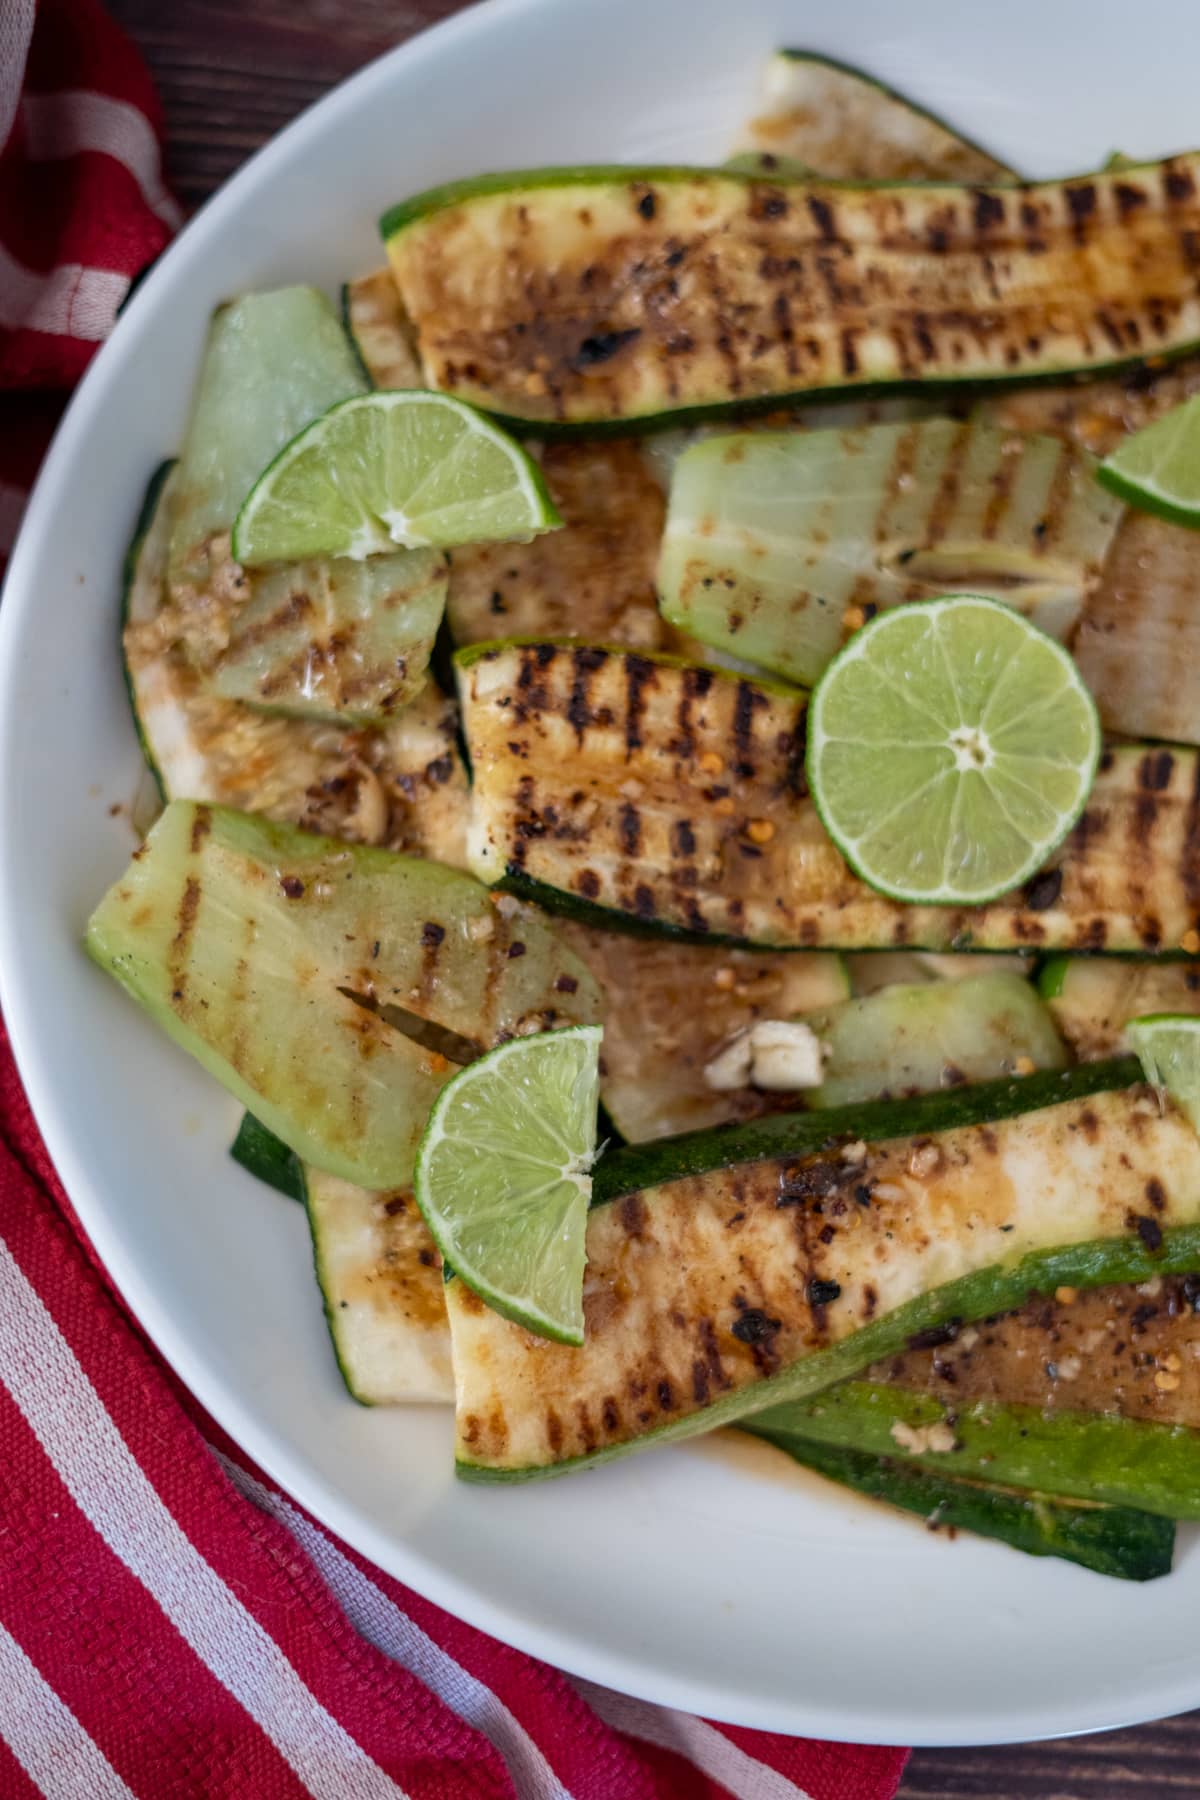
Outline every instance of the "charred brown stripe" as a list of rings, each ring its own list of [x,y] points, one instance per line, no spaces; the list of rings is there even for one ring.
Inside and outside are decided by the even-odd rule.
[[[1189,904],[1197,914],[1200,923],[1200,759],[1198,759],[1193,781],[1184,828],[1183,863],[1182,872],[1186,896]]]
[[[591,680],[596,669],[602,665],[605,659],[604,652],[593,647],[581,646],[572,653],[574,672],[574,681],[566,715],[580,739],[593,721],[588,697]]]
[[[656,666],[646,658],[630,654],[625,657],[626,710],[625,717],[625,738],[627,749],[631,751],[641,747],[643,739],[641,729],[645,689],[656,680]]]

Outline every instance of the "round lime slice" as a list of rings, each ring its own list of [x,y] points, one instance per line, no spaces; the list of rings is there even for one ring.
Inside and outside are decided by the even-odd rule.
[[[1098,480],[1129,504],[1191,528],[1200,528],[1200,396],[1195,396],[1122,442],[1097,468]]]
[[[537,466],[518,443],[475,408],[452,397],[421,390],[379,390],[335,404],[288,443],[257,480],[235,520],[232,549],[237,561],[248,566],[326,556],[362,557],[403,547],[447,547],[526,537],[562,524]]]
[[[975,906],[996,898],[1035,874],[1072,826],[1085,804],[1099,758],[1102,737],[1095,707],[1069,655],[1052,639],[1007,605],[980,596],[958,595],[888,609],[854,635],[822,675],[810,701],[806,768],[810,790],[826,830],[856,872],[876,890],[902,901]]]
[[[595,1150],[601,1026],[580,1026],[512,1040],[460,1070],[441,1092],[430,1115],[418,1154],[415,1182],[416,1200],[444,1259],[488,1306],[537,1334],[575,1345],[583,1343],[583,1283],[586,1223]]]
[[[1195,1128],[1200,1132],[1200,1017],[1180,1014],[1151,1014],[1129,1021],[1125,1028],[1129,1042],[1141,1061],[1147,1080],[1154,1085],[1165,1089],[1181,1108]]]

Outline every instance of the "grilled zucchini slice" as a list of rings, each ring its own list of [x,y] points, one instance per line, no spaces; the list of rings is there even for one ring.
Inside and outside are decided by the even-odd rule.
[[[445,558],[434,550],[400,551],[362,561],[323,558],[247,572],[231,557],[229,533],[238,508],[261,470],[302,426],[333,402],[362,391],[364,385],[353,353],[330,305],[315,289],[291,288],[247,296],[218,310],[211,326],[191,421],[170,497],[172,524],[165,600],[145,634],[190,666],[209,693],[277,712],[360,725],[385,722],[420,692],[445,601]]]
[[[913,1457],[924,1468],[1026,1489],[1139,1509],[1173,1519],[1200,1519],[1200,1436],[1191,1430],[1097,1412],[1052,1410],[993,1401],[968,1402],[947,1391],[941,1398],[889,1384],[864,1380],[846,1383],[810,1400],[773,1408],[747,1422],[747,1427],[777,1442],[788,1436],[884,1457]]]
[[[996,428],[1030,434],[1044,433],[1057,436],[1095,457],[1107,456],[1123,438],[1146,427],[1200,391],[1200,356],[1183,356],[1169,363],[1139,366],[1103,379],[1041,384],[992,392],[976,405],[973,416]]]
[[[716,435],[688,449],[676,463],[659,569],[661,604],[667,620],[703,642],[811,687],[854,627],[879,609],[959,588],[1008,601],[1060,641],[1067,639],[1096,583],[1123,509],[1097,485],[1091,460],[1050,436],[1023,438],[968,421],[932,420],[841,430]]]
[[[886,1358],[864,1373],[864,1379],[952,1404],[1020,1406],[1052,1419],[1060,1415],[1101,1414],[1191,1431],[1200,1458],[1200,1275],[1189,1273],[1157,1276],[1148,1283],[1076,1291],[1068,1287],[1051,1296],[1033,1298],[1017,1310],[972,1327],[953,1325]]]
[[[342,321],[369,384],[377,388],[406,388],[422,386],[421,371],[407,331],[399,295],[389,268],[385,267],[346,284],[342,287]]]
[[[804,699],[793,691],[640,653],[545,643],[476,647],[457,656],[464,724],[475,780],[469,861],[479,876],[591,921],[780,947],[1175,951],[1196,926],[1200,881],[1200,763],[1195,752],[1119,748],[1106,753],[1085,813],[1050,865],[1022,891],[978,909],[900,906],[874,893],[851,874],[821,825],[803,782]]]
[[[552,499],[562,515],[563,529],[536,537],[527,543],[471,546],[452,552],[446,616],[455,644],[465,645],[505,635],[567,636],[652,649],[673,648],[678,638],[657,610],[656,569],[665,511],[661,485],[644,450],[633,441],[613,440],[546,445],[539,459]]]
[[[210,547],[222,555],[235,514],[263,468],[294,435],[335,402],[364,391],[366,383],[339,320],[326,298],[312,287],[296,286],[244,296],[217,309],[212,321],[181,458],[173,509],[169,577],[172,587],[186,583],[201,591],[210,584]]]
[[[919,1093],[972,1081],[988,1081],[1013,1072],[1063,1068],[1069,1060],[1050,1013],[1026,980],[1013,973],[987,973],[961,980],[890,986],[870,996],[848,999],[834,1007],[809,1013],[805,1020],[821,1041],[825,1054],[824,1081],[804,1096],[813,1107],[842,1106],[883,1096]]]
[[[448,1060],[371,1009],[396,1007],[485,1048],[523,1030],[594,1020],[600,999],[588,972],[528,907],[494,904],[470,877],[426,861],[336,842],[225,809],[174,801],[88,923],[87,948],[157,1022],[305,1162],[363,1187],[394,1190],[411,1181],[416,1146],[433,1100],[452,1072]]]
[[[1200,311],[1191,254],[1200,219],[1197,154],[1134,168],[1020,187],[868,186],[763,178],[731,170],[605,167],[498,174],[436,188],[395,207],[381,221],[390,261],[428,383],[520,422],[573,427],[660,419],[875,384],[984,382],[1111,367],[1142,357],[1180,352],[1200,341]]]
[[[812,51],[784,48],[770,57],[765,69],[759,110],[742,133],[737,148],[740,156],[761,155],[777,170],[780,160],[803,164],[811,171],[849,181],[924,181],[974,183],[1002,182],[1017,179],[1013,170],[927,110],[861,70]]]
[[[467,776],[458,749],[454,704],[430,688],[381,729],[352,729],[266,714],[212,693],[156,622],[164,603],[174,477],[168,464],[153,477],[127,559],[122,618],[122,659],[134,720],[143,752],[164,801],[181,798],[211,801],[352,841],[375,843],[461,867],[466,852]]]
[[[1052,1556],[1115,1578],[1145,1581],[1171,1572],[1175,1532],[1171,1521],[1128,1508],[1077,1501],[1000,1486],[997,1481],[972,1480],[885,1456],[878,1456],[808,1437],[772,1412],[770,1425],[751,1422],[748,1428],[786,1453],[793,1461],[845,1487],[924,1519],[930,1529],[968,1530],[1034,1556]]]
[[[1200,1013],[1200,963],[1183,961],[1164,963],[1155,961],[1095,959],[1083,957],[1053,957],[1046,962],[1039,977],[1039,989],[1062,1034],[1077,1056],[1085,1060],[1111,1056],[1130,1049],[1123,1030],[1129,1020],[1151,1013]]]
[[[311,1168],[307,1180],[307,1203],[315,1266],[336,1361],[350,1395],[365,1406],[414,1402],[449,1403],[453,1398],[453,1377],[440,1259],[410,1190],[374,1192]]]
[[[605,997],[605,1033],[601,1053],[601,1100],[619,1133],[633,1143],[759,1116],[796,1103],[792,1095],[763,1093],[749,1086],[721,1093],[706,1081],[705,1067],[732,1037],[761,1019],[787,1018],[846,999],[850,988],[842,958],[828,953],[766,953],[632,937],[562,920],[557,933],[590,969]]]
[[[593,1208],[588,1223],[584,1345],[569,1349],[543,1342],[492,1313],[458,1280],[447,1285],[457,1393],[457,1454],[461,1472],[484,1480],[554,1473],[734,1421],[782,1401],[807,1398],[905,1346],[915,1333],[1004,1310],[1033,1292],[1143,1278],[1189,1265],[1200,1249],[1200,1167],[1194,1132],[1181,1113],[1141,1085],[1038,1106],[1047,1089],[1067,1097],[1086,1070],[1027,1079],[1027,1112],[992,1118],[998,1092],[1011,1105],[1013,1083],[875,1107],[869,1129],[859,1109],[843,1109],[821,1152],[804,1154],[802,1129],[787,1154],[684,1174],[751,1131],[787,1144],[783,1117],[615,1153],[601,1192],[641,1166],[677,1173]],[[973,1114],[975,1122],[939,1130],[931,1121]]]
[[[1200,533],[1147,514],[1128,512],[1109,556],[1103,578],[1086,601],[1072,648],[1080,671],[1094,697],[1104,726],[1113,733],[1200,744]]]

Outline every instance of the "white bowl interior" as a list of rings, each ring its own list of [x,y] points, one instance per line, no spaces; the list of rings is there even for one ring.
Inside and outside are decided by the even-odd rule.
[[[976,1542],[949,1543],[840,1495],[742,1439],[648,1454],[577,1480],[503,1490],[457,1486],[450,1471],[450,1419],[435,1411],[362,1411],[345,1398],[328,1351],[302,1215],[229,1163],[236,1108],[84,959],[78,944],[87,912],[131,851],[129,823],[109,808],[131,798],[139,766],[117,660],[117,569],[148,473],[178,442],[210,307],[237,290],[301,278],[335,285],[380,260],[373,220],[388,203],[433,181],[490,168],[552,162],[720,157],[753,98],[760,59],[777,42],[799,42],[869,66],[1033,174],[1089,167],[1113,150],[1159,154],[1200,139],[1193,64],[1198,27],[1184,0],[1095,0],[1080,12],[1022,0],[987,10],[938,0],[738,0],[492,0],[372,67],[295,124],[206,208],[139,293],[79,393],[50,456],[13,561],[0,626],[0,954],[6,1016],[47,1142],[90,1234],[136,1313],[199,1399],[272,1475],[367,1556],[485,1629],[596,1681],[743,1724],[870,1741],[977,1742],[1098,1728],[1200,1702],[1196,1631],[1200,1560],[1185,1540],[1173,1578],[1136,1589]]]

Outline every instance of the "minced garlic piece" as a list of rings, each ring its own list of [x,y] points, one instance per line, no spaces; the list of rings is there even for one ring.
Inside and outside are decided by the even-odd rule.
[[[943,1420],[916,1428],[901,1420],[896,1420],[891,1424],[890,1435],[899,1448],[915,1456],[931,1452],[938,1454],[949,1454],[955,1449],[957,1441],[952,1427]]]
[[[784,1020],[762,1020],[737,1034],[707,1064],[704,1071],[706,1085],[717,1091],[729,1091],[752,1085],[762,1090],[785,1092],[819,1086],[823,1076],[822,1045],[810,1028],[802,1023]]]
[[[819,1086],[823,1077],[823,1058],[821,1043],[809,1026],[799,1022],[767,1019],[752,1026],[749,1034],[752,1046],[752,1083],[758,1088],[769,1091],[788,1091]]]

